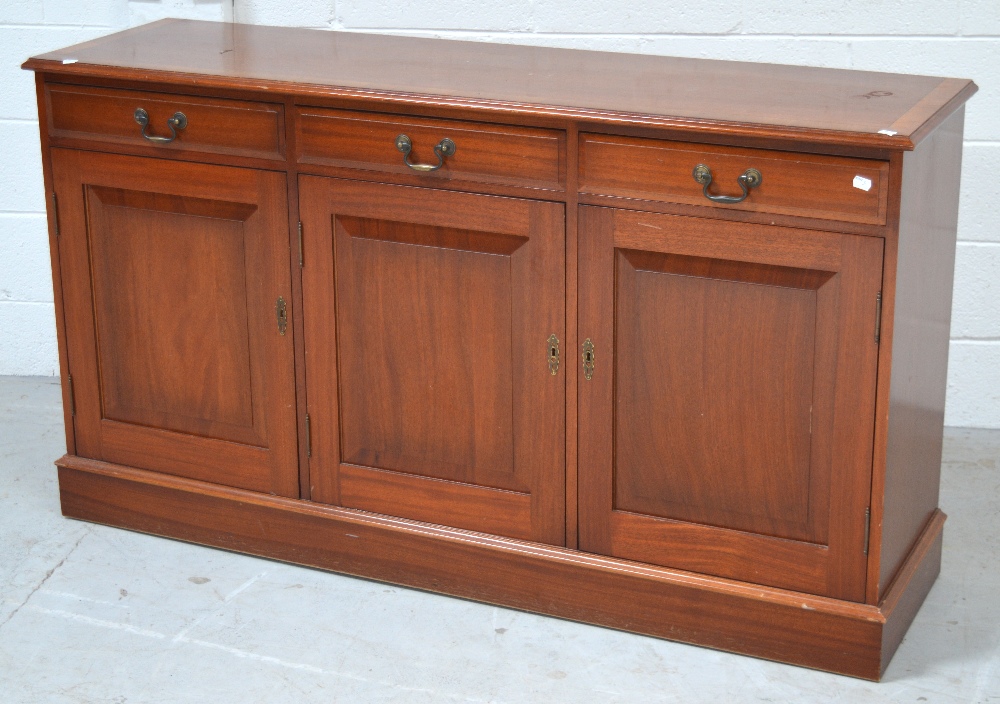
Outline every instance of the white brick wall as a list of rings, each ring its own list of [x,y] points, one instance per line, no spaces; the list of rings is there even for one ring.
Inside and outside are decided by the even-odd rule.
[[[223,12],[220,0],[205,2],[198,0],[0,0],[0,133],[0,374],[58,375],[58,363],[51,278],[49,270],[45,204],[40,155],[33,75],[20,69],[20,64],[28,57],[167,16],[222,20]]]
[[[750,4],[723,0],[508,0],[499,4],[467,0],[409,0],[405,3],[359,0],[114,0],[0,0],[0,181],[0,374],[51,374],[57,369],[40,174],[32,79],[16,67],[29,55],[169,15],[241,22],[411,34],[583,48],[942,75],[975,79],[981,90],[968,105],[946,420],[947,424],[1000,428],[1000,0],[759,0]]]

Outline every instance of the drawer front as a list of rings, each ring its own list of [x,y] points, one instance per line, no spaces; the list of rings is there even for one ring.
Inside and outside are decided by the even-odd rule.
[[[48,130],[51,137],[83,139],[138,146],[151,146],[180,151],[196,151],[259,158],[282,159],[284,154],[283,111],[281,105],[221,99],[207,99],[189,96],[54,84],[46,87],[48,107]],[[134,119],[137,108],[145,110],[148,115],[147,135],[156,138],[168,138],[172,135],[167,121],[179,111],[187,118],[185,128],[176,130],[176,138],[169,142],[151,141],[143,136],[143,127]]]
[[[718,146],[583,133],[580,139],[580,189],[583,193],[622,197],[878,225],[885,224],[888,187],[888,162],[881,161]],[[708,188],[709,195],[741,196],[742,191],[737,179],[748,169],[757,169],[763,178],[742,202],[726,204],[711,201],[703,194],[703,185],[694,179],[693,170],[701,163],[710,169],[712,181]]]
[[[558,190],[564,188],[565,135],[562,131],[476,123],[304,107],[299,109],[296,122],[300,163],[403,174],[417,174],[440,186],[448,179]],[[455,144],[454,154],[444,156],[441,168],[433,171],[414,170],[404,162],[404,155],[396,146],[397,137],[404,134],[410,139],[412,149],[406,157],[413,164],[435,165],[440,161],[434,147],[447,138]]]

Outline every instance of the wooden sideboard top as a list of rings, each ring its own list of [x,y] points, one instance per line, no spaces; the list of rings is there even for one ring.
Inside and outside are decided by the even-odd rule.
[[[163,20],[29,59],[22,67],[44,73],[338,97],[373,97],[408,104],[434,104],[540,116],[567,117],[605,123],[675,127],[717,133],[752,133],[758,136],[889,149],[909,149],[979,89],[971,80],[819,68],[641,55],[183,20]]]

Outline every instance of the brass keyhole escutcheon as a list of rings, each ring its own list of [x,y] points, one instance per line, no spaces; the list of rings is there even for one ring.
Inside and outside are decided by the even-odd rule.
[[[588,337],[584,342],[582,348],[583,367],[585,379],[589,381],[591,380],[594,372],[595,362],[594,344]]]
[[[285,300],[283,297],[279,296],[276,301],[275,311],[278,331],[279,335],[283,336],[286,334],[287,324],[287,308]]]
[[[553,332],[547,340],[548,348],[548,367],[551,375],[556,375],[559,368],[559,339]]]

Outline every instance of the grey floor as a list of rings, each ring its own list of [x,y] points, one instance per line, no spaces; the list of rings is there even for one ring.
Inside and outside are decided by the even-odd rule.
[[[321,572],[61,518],[53,460],[64,451],[59,388],[52,378],[0,378],[0,702],[214,703],[511,702],[685,702],[1000,702],[1000,431],[947,430],[941,506],[948,514],[943,571],[880,685],[871,683]]]

